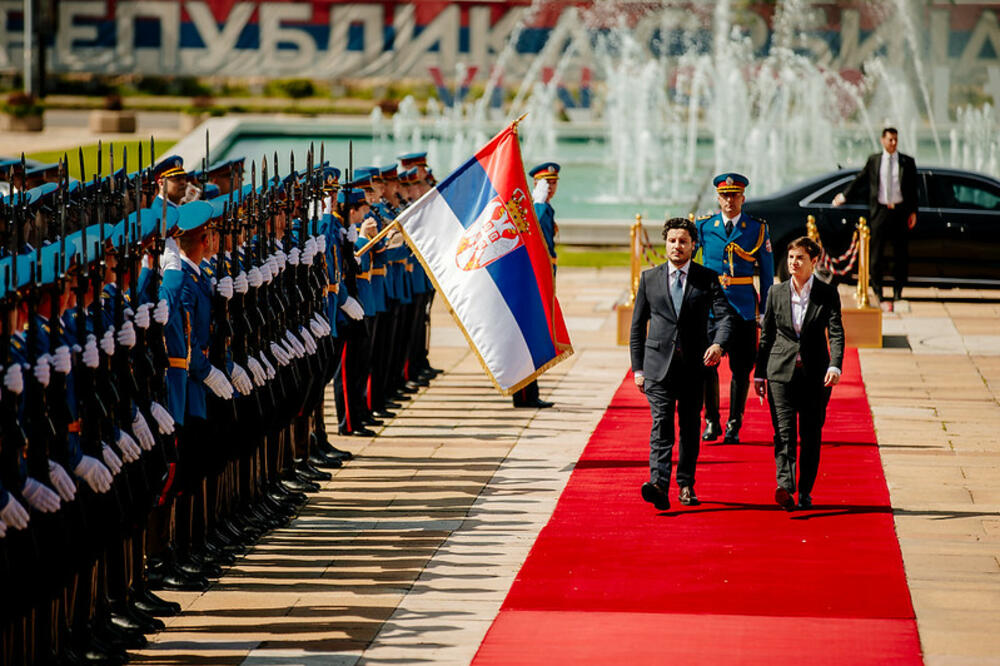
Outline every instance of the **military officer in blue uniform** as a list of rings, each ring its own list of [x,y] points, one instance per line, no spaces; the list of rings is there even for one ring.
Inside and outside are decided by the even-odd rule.
[[[534,180],[532,195],[535,211],[550,258],[554,276],[556,271],[557,261],[555,246],[555,239],[558,229],[554,217],[554,210],[550,202],[557,189],[560,167],[556,162],[545,162],[530,169],[529,174]],[[554,403],[540,399],[537,381],[532,382],[513,394],[513,406],[523,408],[545,408],[552,407]]]
[[[730,408],[724,436],[724,443],[737,443],[756,353],[759,323],[768,292],[773,282],[774,268],[771,244],[766,223],[742,213],[745,188],[750,184],[746,177],[737,173],[723,173],[713,179],[721,212],[697,221],[700,263],[716,272],[729,303],[739,316],[734,319],[728,354],[732,378],[730,386]],[[705,427],[702,437],[704,441],[713,441],[723,434],[720,425],[718,372],[710,367],[705,385]],[[754,272],[759,272],[760,295],[754,285]],[[714,330],[714,320],[710,320],[710,338]]]

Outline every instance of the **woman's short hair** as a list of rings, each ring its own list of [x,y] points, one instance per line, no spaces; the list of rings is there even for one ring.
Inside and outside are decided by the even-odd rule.
[[[807,236],[802,236],[791,241],[787,246],[787,250],[789,250],[800,248],[806,251],[810,258],[814,260],[818,258],[822,252],[821,246],[814,240]]]
[[[669,231],[673,229],[683,229],[688,231],[691,238],[692,242],[697,242],[697,228],[694,222],[686,218],[678,217],[667,219],[664,224],[662,236],[665,241]]]

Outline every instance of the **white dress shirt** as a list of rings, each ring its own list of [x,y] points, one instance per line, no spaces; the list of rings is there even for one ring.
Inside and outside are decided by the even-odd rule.
[[[888,206],[894,206],[902,202],[898,151],[890,153],[883,151],[880,163],[878,203]]]
[[[792,322],[796,335],[801,336],[802,328],[806,314],[813,284],[815,279],[812,274],[800,291],[797,291],[794,279],[790,279],[791,306]],[[841,375],[841,369],[831,366],[827,369]],[[801,356],[797,355],[796,359],[797,363],[801,363]]]
[[[672,263],[668,263],[668,298],[673,299],[670,290],[677,279],[681,279],[681,287],[685,286],[685,282],[691,263],[690,258],[683,266],[677,267]],[[642,378],[645,374],[640,370],[634,373],[634,377]]]

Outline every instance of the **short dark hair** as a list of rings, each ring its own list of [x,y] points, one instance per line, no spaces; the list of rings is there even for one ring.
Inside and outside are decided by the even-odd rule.
[[[682,229],[687,230],[691,238],[692,242],[697,242],[697,228],[694,222],[686,218],[677,217],[667,219],[664,224],[662,236],[665,241],[669,231],[673,229]]]
[[[786,252],[791,250],[800,248],[805,250],[808,255],[814,260],[818,258],[822,252],[821,246],[811,238],[807,236],[803,236],[793,240],[788,244]]]
[[[883,137],[887,135],[887,134],[891,134],[898,135],[898,130],[894,127],[890,126],[886,127],[882,130],[881,136]]]

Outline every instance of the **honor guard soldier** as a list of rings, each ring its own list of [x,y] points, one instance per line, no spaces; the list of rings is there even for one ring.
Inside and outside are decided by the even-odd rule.
[[[774,275],[774,269],[771,244],[766,223],[752,218],[741,212],[745,188],[750,184],[746,177],[737,173],[723,173],[713,179],[721,212],[699,220],[697,224],[701,263],[717,273],[726,298],[739,316],[734,318],[728,353],[732,377],[730,387],[730,408],[724,436],[724,443],[737,443],[756,353],[758,324]],[[705,428],[701,439],[714,442],[720,435],[719,384],[717,368],[709,368],[705,388]],[[754,285],[754,270],[759,271],[760,297]],[[709,324],[709,338],[713,334],[716,323],[712,318]]]
[[[560,167],[557,163],[547,162],[536,166],[529,170],[529,174],[534,180],[532,194],[534,208],[551,261],[554,276],[556,271],[557,259],[555,248],[555,237],[558,230],[554,217],[554,210],[550,202],[557,189]],[[540,399],[537,380],[535,380],[513,394],[513,407],[530,408],[545,408],[552,407],[554,403]]]

